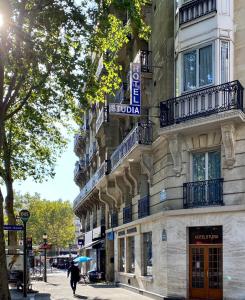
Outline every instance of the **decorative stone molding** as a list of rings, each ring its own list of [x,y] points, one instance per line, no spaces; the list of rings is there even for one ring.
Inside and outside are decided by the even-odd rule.
[[[139,186],[140,170],[140,163],[136,162],[129,162],[128,164],[129,166],[129,170],[128,168],[129,173],[128,173],[130,177],[131,177],[134,182],[135,190],[134,195],[137,195],[139,192]]]
[[[130,190],[130,194],[133,198],[134,197],[135,187],[134,182],[130,176],[129,173],[129,167],[124,167],[123,173],[124,175],[124,179],[128,186]]]
[[[124,176],[116,176],[116,181],[115,179],[116,187],[117,188],[121,191],[123,202],[125,202],[125,203],[129,200],[130,196],[130,189],[125,180]]]
[[[107,195],[106,191],[103,191],[101,187],[99,190],[99,197],[100,201],[106,205],[107,207],[108,205],[109,210],[113,210],[116,205],[116,203],[114,199],[108,195]]]
[[[186,136],[185,140],[186,144],[187,151],[191,151],[195,150],[204,149],[206,148],[220,146],[222,138],[221,136],[221,132],[219,131],[213,131],[204,134],[194,135],[189,136],[191,135]]]
[[[225,155],[225,162],[228,168],[233,168],[236,159],[235,154],[235,128],[233,123],[225,123],[221,125],[222,139],[224,147]]]
[[[148,181],[151,186],[152,181],[153,171],[153,158],[151,154],[152,153],[142,153],[140,162],[142,171],[143,174],[147,174],[148,178]]]
[[[173,161],[173,169],[177,177],[181,175],[182,165],[182,137],[178,134],[174,134],[172,135],[167,137],[169,144],[169,148]]]

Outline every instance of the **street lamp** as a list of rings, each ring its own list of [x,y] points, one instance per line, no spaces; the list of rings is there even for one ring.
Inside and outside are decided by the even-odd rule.
[[[44,274],[43,276],[44,282],[47,282],[47,267],[46,263],[47,253],[47,239],[48,237],[46,233],[43,234],[43,238],[44,246],[43,244],[44,252]]]

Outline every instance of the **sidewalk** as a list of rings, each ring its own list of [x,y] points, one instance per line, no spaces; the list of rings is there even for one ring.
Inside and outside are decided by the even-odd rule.
[[[11,289],[11,299],[14,300],[28,299],[33,300],[65,300],[76,299],[99,300],[147,300],[152,299],[132,292],[125,289],[115,287],[115,286],[103,284],[89,284],[91,285],[78,284],[77,287],[76,296],[73,296],[72,291],[69,284],[69,280],[66,275],[66,272],[62,271],[48,274],[48,282],[46,283],[42,281],[32,281],[33,289],[34,290],[39,292],[35,294],[28,294],[28,298],[23,298],[22,293]]]

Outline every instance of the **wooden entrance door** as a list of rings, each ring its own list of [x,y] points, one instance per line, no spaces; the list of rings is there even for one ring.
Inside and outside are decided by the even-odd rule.
[[[223,270],[222,263],[223,259],[222,250],[222,245],[190,245],[189,251],[190,257],[189,263],[190,273],[189,271],[190,276],[189,280],[190,284],[190,299],[195,299],[222,300],[223,294],[222,290]]]

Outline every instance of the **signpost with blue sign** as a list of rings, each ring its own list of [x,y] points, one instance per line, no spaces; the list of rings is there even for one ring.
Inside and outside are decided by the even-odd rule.
[[[141,64],[139,63],[131,63],[130,66],[130,104],[126,104],[112,103],[109,104],[109,114],[123,115],[140,116],[141,112]]]
[[[3,228],[4,230],[13,231],[22,231],[24,229],[23,225],[4,225]]]

